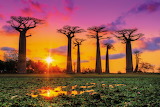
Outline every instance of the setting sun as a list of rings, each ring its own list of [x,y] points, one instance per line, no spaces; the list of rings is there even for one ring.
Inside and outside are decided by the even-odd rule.
[[[54,61],[55,60],[50,57],[48,57],[44,60],[48,63],[50,63]]]

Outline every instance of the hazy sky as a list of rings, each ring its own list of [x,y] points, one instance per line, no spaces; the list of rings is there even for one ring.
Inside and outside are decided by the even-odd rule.
[[[91,26],[96,26],[103,25],[107,26],[108,30],[114,31],[119,30],[125,28],[136,28],[138,29],[137,33],[142,33],[146,35],[139,40],[132,43],[133,51],[137,49],[143,52],[141,55],[141,61],[150,63],[158,67],[160,66],[160,61],[156,59],[160,58],[160,0],[0,0],[0,34],[1,38],[0,47],[0,58],[3,59],[3,53],[10,50],[18,49],[18,38],[19,34],[15,31],[6,23],[10,18],[10,16],[29,16],[34,17],[45,20],[45,24],[37,26],[36,28],[28,31],[28,36],[30,33],[34,36],[27,38],[27,57],[31,59],[38,60],[42,60],[48,56],[50,49],[52,53],[52,57],[56,60],[52,63],[55,65],[60,65],[65,68],[66,62],[67,38],[63,35],[57,33],[57,29],[62,27],[65,25],[75,25],[80,27],[86,29]],[[125,45],[115,38],[111,35],[107,35],[113,37],[110,41],[114,45],[115,49],[110,51],[110,63],[112,72],[125,71]],[[76,35],[77,38],[85,38],[86,40],[81,47],[82,68],[94,68],[95,64],[95,54],[96,50],[95,45],[96,42],[95,39],[89,39],[86,37],[86,33]],[[102,58],[103,68],[104,70],[104,63],[105,48],[102,44],[107,40],[101,40],[101,54]],[[72,52],[73,56],[73,61],[77,60],[76,59],[76,47],[74,47]]]

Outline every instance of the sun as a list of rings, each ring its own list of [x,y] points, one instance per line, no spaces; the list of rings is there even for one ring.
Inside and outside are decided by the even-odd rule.
[[[50,63],[54,61],[54,58],[53,60],[50,56],[48,57],[44,60],[48,63]]]

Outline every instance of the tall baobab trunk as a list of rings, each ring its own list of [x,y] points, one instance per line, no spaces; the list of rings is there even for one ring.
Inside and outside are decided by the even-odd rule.
[[[99,38],[97,36],[97,44],[96,57],[96,65],[95,72],[100,74],[101,73],[102,73],[101,61],[100,50]]]
[[[107,46],[106,55],[106,69],[105,73],[110,73],[109,70],[109,56],[108,52],[109,50]]]
[[[126,41],[126,73],[134,72],[133,71],[133,67],[132,58],[132,54],[131,41]]]
[[[20,73],[26,73],[26,31],[22,31],[20,32],[19,43],[19,51],[18,62],[17,71]]]
[[[77,52],[77,73],[81,73],[81,69],[80,60],[80,47],[81,46],[77,45],[77,49],[78,47]]]
[[[73,38],[68,38],[68,46],[67,59],[67,73],[73,73],[72,70],[72,63],[71,50],[71,39]]]
[[[139,59],[137,57],[136,62],[136,66],[134,72],[137,72],[139,67]]]
[[[139,67],[137,62],[136,65],[134,72],[138,72],[138,67]]]

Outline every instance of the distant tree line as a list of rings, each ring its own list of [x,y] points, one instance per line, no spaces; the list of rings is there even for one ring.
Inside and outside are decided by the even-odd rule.
[[[84,39],[77,38],[73,39],[76,35],[77,34],[85,32],[89,33],[86,35],[90,38],[94,38],[96,41],[96,56],[95,73],[99,73],[98,74],[102,73],[101,57],[100,48],[100,40],[103,39],[110,39],[113,37],[104,37],[107,36],[107,33],[110,33],[115,37],[122,41],[126,46],[126,73],[137,72],[141,70],[145,71],[145,69],[153,69],[154,67],[148,63],[139,63],[139,57],[140,53],[139,52],[135,52],[136,62],[136,66],[134,70],[133,68],[132,53],[132,47],[131,45],[132,41],[136,41],[144,35],[141,33],[134,33],[138,30],[136,29],[124,29],[110,32],[105,26],[94,26],[90,27],[86,30],[82,29],[78,26],[71,26],[67,25],[56,31],[66,36],[68,38],[67,59],[67,64],[65,72],[68,73],[74,73],[72,67],[72,42],[77,48],[77,69],[76,73],[82,73],[80,61],[81,61],[80,52],[80,46],[84,40]],[[28,30],[35,28],[39,24],[43,24],[43,20],[31,17],[13,16],[11,16],[11,20],[7,21],[11,26],[13,28],[17,31],[18,31],[20,35],[19,38],[19,46],[17,60],[10,60],[0,61],[0,70],[7,73],[7,72],[18,73],[42,73],[46,71],[46,66],[45,64],[40,62],[26,61],[26,37],[29,37],[33,35],[26,35]],[[105,43],[106,47],[106,56],[105,73],[110,73],[109,66],[109,50],[113,48],[113,44],[109,43]],[[58,65],[50,69],[55,69],[56,73],[59,69]],[[93,70],[88,70],[89,72],[92,71],[93,73]]]

